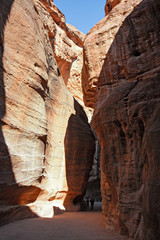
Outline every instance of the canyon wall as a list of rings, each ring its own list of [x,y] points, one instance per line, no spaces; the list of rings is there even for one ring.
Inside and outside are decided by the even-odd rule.
[[[80,205],[75,205],[82,200],[86,187],[93,160],[95,144],[95,140],[86,115],[83,109],[69,91],[64,82],[63,77],[65,78],[61,64],[57,65],[59,58],[63,58],[62,53],[57,53],[58,44],[59,38],[58,31],[67,34],[61,39],[67,41],[70,46],[70,52],[78,51],[76,49],[80,48],[82,44],[81,34],[72,27],[66,25],[65,20],[63,15],[50,0],[27,0],[1,0],[0,5],[0,96],[0,105],[1,109],[0,114],[0,225],[14,219],[23,218],[31,216],[48,216],[52,217],[54,214],[53,210],[57,208],[69,210],[78,210]],[[68,55],[68,62],[76,61],[73,56]]]
[[[84,62],[82,76],[83,84],[84,100],[86,105],[94,108],[94,113],[92,121],[92,125],[98,135],[101,147],[101,186],[103,202],[103,214],[105,215],[107,224],[114,226],[121,233],[127,235],[129,239],[144,240],[155,240],[160,239],[160,168],[159,163],[160,141],[160,86],[159,82],[160,76],[160,2],[157,0],[123,0],[119,1],[107,1],[106,6],[106,17],[94,26],[87,35],[84,42]]]
[[[77,100],[80,100],[82,103],[83,97],[81,86],[81,71],[83,63],[83,43],[85,35],[79,31],[79,30],[65,22],[65,17],[61,11],[52,3],[49,4],[48,1],[41,0],[42,4],[43,2],[47,8],[43,8],[40,2],[36,2],[36,6],[42,19],[44,23],[47,27],[49,32],[49,36],[52,47],[54,51],[54,55],[60,70],[60,72],[67,87]]]
[[[40,2],[36,1],[36,6],[46,27],[48,28],[49,38],[54,52],[54,56],[58,65],[60,72],[67,87],[72,94],[75,98],[83,107],[90,121],[93,113],[92,109],[84,105],[83,98],[81,79],[81,75],[83,63],[83,43],[85,34],[81,33],[78,29],[71,25],[66,23],[64,14],[50,1],[46,0],[41,0]],[[46,7],[44,9],[40,3],[41,1]]]

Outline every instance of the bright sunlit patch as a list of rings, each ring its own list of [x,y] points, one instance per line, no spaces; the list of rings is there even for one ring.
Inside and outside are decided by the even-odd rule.
[[[65,208],[62,203],[54,201],[54,207],[56,207],[60,209],[60,210],[64,210],[65,212]]]
[[[39,217],[52,218],[54,215],[54,211],[53,206],[50,206],[52,205],[45,203],[47,202],[42,202],[44,203],[39,204],[41,203],[37,203],[33,205],[34,204],[29,204],[28,206],[32,212],[36,214]]]
[[[63,211],[65,211],[65,208],[61,202],[55,201],[50,202],[46,201],[38,201],[33,204],[29,204],[27,205],[33,213],[35,213],[38,217],[53,218],[54,214],[54,207],[55,207]]]

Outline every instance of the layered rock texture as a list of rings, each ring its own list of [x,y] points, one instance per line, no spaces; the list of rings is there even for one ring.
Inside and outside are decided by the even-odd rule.
[[[82,200],[85,190],[92,164],[94,152],[94,136],[88,123],[87,117],[83,109],[70,93],[65,85],[63,78],[67,81],[66,74],[62,62],[65,61],[76,65],[75,60],[81,55],[80,50],[82,43],[81,34],[71,27],[65,24],[64,16],[51,1],[26,0],[1,0],[0,5],[0,87],[0,198],[0,214],[1,224],[14,219],[30,216],[53,216],[53,207],[57,207],[63,209],[71,210],[78,205],[74,205]],[[65,52],[63,57],[62,49]],[[66,39],[67,43],[63,43]],[[72,71],[76,70],[76,66]]]
[[[46,6],[47,10],[41,7],[43,6],[37,2],[36,7],[38,8],[43,21],[48,30],[50,40],[54,53],[55,58],[57,62],[60,72],[67,87],[72,94],[79,103],[83,106],[86,113],[90,121],[93,113],[93,111],[91,108],[85,107],[83,100],[82,86],[81,81],[81,77],[83,62],[83,43],[85,35],[76,28],[70,24],[66,24],[65,17],[61,11],[50,1],[44,0],[40,0]]]
[[[115,226],[120,232],[125,234],[131,239],[155,240],[160,239],[160,173],[159,161],[160,143],[160,86],[159,82],[160,76],[160,4],[159,0],[122,0],[120,1],[107,1],[106,6],[106,17],[94,26],[87,35],[84,44],[83,88],[84,94],[84,98],[86,105],[95,108],[93,117],[92,124],[98,135],[101,147],[101,163],[103,210],[107,222]]]
[[[51,3],[51,7],[50,8],[48,2],[45,4],[48,11],[46,9],[42,9],[41,4],[36,5],[39,10],[42,17],[43,21],[46,25],[48,27],[50,40],[53,48],[55,57],[60,70],[60,72],[66,85],[70,91],[76,98],[82,102],[83,96],[81,86],[81,71],[83,63],[83,43],[85,35],[79,31],[74,27],[70,25],[65,23],[65,17],[55,5]],[[40,2],[44,2],[43,0]]]

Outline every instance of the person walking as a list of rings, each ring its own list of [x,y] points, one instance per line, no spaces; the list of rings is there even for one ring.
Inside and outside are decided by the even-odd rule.
[[[91,210],[95,209],[94,208],[94,199],[92,197],[90,201],[91,205]]]
[[[87,209],[89,209],[89,198],[87,198]]]

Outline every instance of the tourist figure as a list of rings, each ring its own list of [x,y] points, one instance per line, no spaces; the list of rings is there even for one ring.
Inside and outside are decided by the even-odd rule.
[[[87,209],[89,209],[89,199],[87,197]]]
[[[90,201],[91,205],[91,210],[93,210],[94,206],[94,199],[92,197]]]

